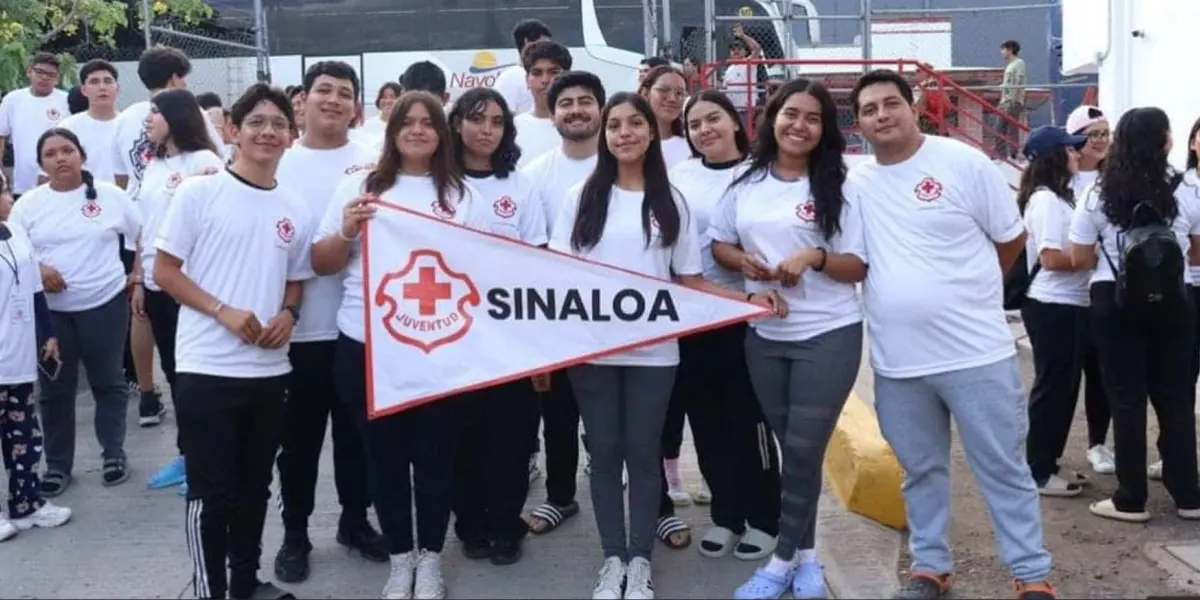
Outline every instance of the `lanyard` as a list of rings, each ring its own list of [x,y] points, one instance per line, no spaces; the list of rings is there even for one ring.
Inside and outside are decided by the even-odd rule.
[[[3,241],[9,256],[4,256],[4,253],[0,253],[0,258],[13,274],[16,286],[20,287],[19,271],[19,267],[16,255],[8,239]]]

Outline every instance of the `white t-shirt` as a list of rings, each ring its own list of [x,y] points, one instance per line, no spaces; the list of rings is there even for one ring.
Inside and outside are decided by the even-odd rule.
[[[701,247],[700,251],[705,279],[731,289],[744,289],[744,278],[740,272],[728,269],[717,264],[712,255],[710,225],[721,199],[725,194],[730,184],[742,170],[737,165],[727,164],[708,166],[701,159],[695,158],[680,163],[669,171],[670,181],[683,197],[697,225],[697,230],[701,240]]]
[[[79,138],[82,145],[88,156],[84,168],[90,171],[97,181],[113,182],[118,158],[112,150],[116,137],[118,121],[116,117],[103,121],[95,119],[85,111],[71,116],[63,120],[60,126],[74,132]]]
[[[1040,188],[1031,195],[1025,209],[1024,224],[1028,234],[1026,242],[1026,264],[1031,273],[1043,250],[1056,250],[1065,254],[1069,253],[1068,235],[1074,207],[1047,188]],[[1077,306],[1090,306],[1089,283],[1092,271],[1055,271],[1041,268],[1028,287],[1027,296],[1039,302]]]
[[[182,153],[172,157],[153,158],[147,166],[135,200],[139,207],[143,225],[139,239],[140,253],[139,259],[142,266],[144,284],[149,290],[162,291],[154,280],[153,267],[156,251],[154,244],[169,206],[183,181],[196,175],[211,175],[221,172],[225,162],[210,150]]]
[[[757,69],[755,65],[735,64],[727,67],[724,72],[723,81],[727,97],[735,108],[744,109],[755,105],[757,98]]]
[[[251,311],[264,327],[283,310],[286,283],[312,278],[309,256],[310,218],[301,200],[278,186],[270,190],[251,185],[225,169],[217,175],[188,178],[178,189],[154,243],[156,248],[183,261],[183,274],[228,307]],[[217,319],[187,306],[180,306],[176,339],[177,372],[236,378],[262,378],[285,375],[291,371],[287,345],[277,349],[266,349],[244,342],[221,325]]]
[[[383,201],[426,213],[483,231],[488,231],[495,217],[490,206],[480,200],[479,192],[468,183],[462,197],[450,205],[456,208],[453,214],[446,214],[438,208],[436,187],[432,178],[400,175],[394,186],[378,196]],[[363,302],[363,278],[361,245],[359,240],[354,240],[348,263],[344,269],[342,302],[337,313],[337,325],[339,332],[360,343],[365,343],[365,308]],[[360,171],[344,177],[335,190],[313,239],[314,244],[341,231],[344,207],[363,193],[363,186],[370,171]]]
[[[119,235],[133,240],[141,226],[140,212],[124,191],[109,182],[95,182],[96,200],[87,200],[84,185],[70,192],[58,192],[44,184],[28,192],[13,207],[9,220],[23,227],[32,241],[35,253],[40,261],[57,269],[67,287],[62,292],[46,294],[49,309],[62,312],[78,312],[98,307],[110,301],[124,290],[126,276],[119,252]]]
[[[481,178],[468,173],[466,179],[479,193],[483,208],[492,210],[494,218],[489,229],[490,232],[509,238],[523,241],[531,245],[540,246],[548,243],[548,228],[545,221],[545,213],[533,180],[520,172],[513,172],[503,179],[499,179],[493,173]]]
[[[680,276],[701,275],[703,270],[700,254],[701,244],[696,221],[690,214],[685,201],[681,198],[674,198],[680,214],[680,230],[674,246],[663,247],[656,222],[651,220],[652,232],[648,249],[642,223],[642,205],[645,192],[624,190],[614,186],[611,193],[604,229],[598,243],[593,247],[576,252],[570,242],[579,205],[579,198],[583,185],[579,184],[570,190],[570,198],[558,216],[549,245],[552,249],[623,269],[667,280],[671,280],[672,272]],[[590,365],[675,367],[679,362],[678,341],[672,340],[589,361]]]
[[[519,170],[534,182],[544,211],[546,224],[552,230],[547,233],[553,235],[552,229],[557,222],[557,217],[563,205],[567,202],[569,190],[586,179],[596,167],[598,153],[579,161],[566,155],[560,146],[535,158]]]
[[[1069,238],[1071,243],[1084,245],[1096,243],[1097,265],[1091,277],[1091,283],[1116,281],[1109,260],[1120,266],[1120,255],[1118,239],[1122,235],[1103,213],[1103,199],[1098,186],[1092,186],[1081,200],[1077,201],[1070,227]],[[1170,225],[1187,260],[1191,244],[1189,236],[1200,235],[1200,183],[1194,174],[1187,174],[1174,193],[1178,208],[1178,215]],[[1184,269],[1184,281],[1190,285],[1193,281],[1192,269]]]
[[[775,267],[801,249],[822,247],[831,253],[856,255],[865,263],[867,259],[859,202],[848,184],[844,189],[845,202],[839,216],[840,232],[827,240],[816,220],[816,211],[807,177],[787,183],[767,173],[761,180],[756,175],[725,194],[713,216],[709,231],[714,241],[740,245],[744,251],[763,260],[768,265]],[[798,285],[788,288],[776,282],[744,282],[747,292],[778,291],[789,304],[788,317],[758,320],[751,323],[759,335],[769,340],[789,342],[804,341],[863,320],[863,313],[854,284],[837,282],[824,273],[809,269],[802,276]]]
[[[1025,230],[1007,178],[985,154],[961,142],[940,136],[924,136],[921,148],[905,162],[885,166],[873,161],[858,163],[851,172],[852,187],[861,204],[870,266],[864,293],[873,367],[877,374],[892,378],[913,378],[989,365],[1013,356],[1017,350],[1004,314],[1002,276],[995,244],[1013,241]]]
[[[685,137],[681,136],[674,136],[661,142],[660,145],[666,167],[669,171],[677,165],[693,157],[692,156],[691,149]]]
[[[147,138],[146,122],[151,110],[151,102],[147,100],[132,104],[118,115],[113,152],[115,159],[114,176],[128,176],[127,189],[136,196],[137,186],[141,183],[145,168],[155,154],[155,144]],[[224,156],[226,151],[220,133],[208,117],[202,114],[210,139],[218,150],[218,154]]]
[[[23,88],[7,93],[0,102],[0,135],[11,139],[14,155],[12,191],[17,194],[22,194],[37,186],[39,169],[37,153],[37,140],[46,131],[56,126],[69,115],[67,92],[56,88],[46,96],[35,96],[29,88]]]
[[[387,121],[381,119],[376,116],[365,120],[361,126],[350,131],[355,131],[364,136],[368,136],[372,138],[382,138],[386,132]]]
[[[281,185],[303,201],[308,208],[310,230],[315,231],[333,199],[334,192],[341,181],[348,176],[360,171],[369,170],[378,156],[376,152],[354,142],[350,142],[340,148],[332,149],[313,149],[300,144],[294,145],[284,154],[279,167],[277,177]],[[300,308],[301,318],[293,334],[293,342],[303,342],[337,340],[337,314],[342,302],[342,273],[328,276],[319,276],[305,281],[303,301]]]
[[[36,328],[33,299],[34,294],[43,290],[37,261],[32,244],[23,228],[10,221],[7,226],[12,235],[8,240],[0,243],[0,319],[0,328],[4,333],[0,338],[0,385],[12,385],[30,383],[37,379],[37,362],[40,356],[37,346]]]
[[[1092,186],[1097,180],[1100,172],[1098,171],[1078,171],[1072,178],[1071,185],[1076,199],[1082,199],[1088,187]]]
[[[516,64],[502,71],[493,84],[493,88],[503,96],[511,112],[518,115],[534,109],[534,98],[527,85],[527,74],[522,64]]]
[[[518,166],[523,167],[539,156],[561,146],[561,138],[552,119],[535,117],[531,111],[514,116],[514,125],[516,129],[516,142],[522,151]]]

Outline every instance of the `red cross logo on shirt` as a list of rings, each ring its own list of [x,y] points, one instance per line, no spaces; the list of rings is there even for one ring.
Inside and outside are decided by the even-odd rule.
[[[61,115],[60,111],[56,108],[50,107],[52,108],[47,109],[46,115],[48,120],[56,122],[60,119]]]
[[[277,235],[285,244],[289,244],[293,240],[295,233],[294,225],[290,219],[285,217],[276,222]]]
[[[926,176],[917,184],[914,190],[917,199],[923,202],[931,202],[938,199],[942,194],[943,186],[939,181],[930,176]]]
[[[504,219],[508,219],[514,216],[517,209],[517,204],[508,196],[506,195],[494,202],[493,207],[496,215]]]
[[[804,203],[796,205],[795,214],[801,220],[807,222],[811,222],[815,220],[816,216],[815,206],[812,200],[808,199]]]
[[[171,174],[168,179],[165,186],[169,189],[173,189],[177,187],[182,181],[182,176],[177,172]]]
[[[99,216],[102,211],[101,207],[95,200],[88,200],[81,208],[81,214],[86,218],[93,219]]]

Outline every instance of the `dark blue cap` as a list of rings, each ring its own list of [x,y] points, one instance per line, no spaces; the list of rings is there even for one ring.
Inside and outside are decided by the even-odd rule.
[[[1027,136],[1022,153],[1031,160],[1056,148],[1063,147],[1073,147],[1077,149],[1082,148],[1088,141],[1087,136],[1079,135],[1070,135],[1062,128],[1051,126],[1041,126],[1031,131]]]

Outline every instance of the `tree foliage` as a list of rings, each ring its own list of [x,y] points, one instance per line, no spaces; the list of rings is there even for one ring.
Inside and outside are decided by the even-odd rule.
[[[115,43],[115,35],[123,29],[134,27],[140,30],[143,26],[141,0],[0,0],[0,91],[7,91],[27,85],[25,72],[30,58],[33,54],[45,48],[58,45],[63,39],[87,39],[93,42],[111,46]],[[210,18],[214,12],[205,0],[151,0],[152,20],[169,19],[172,23],[191,24]],[[60,54],[64,82],[73,83],[76,77],[75,60],[70,54]]]

